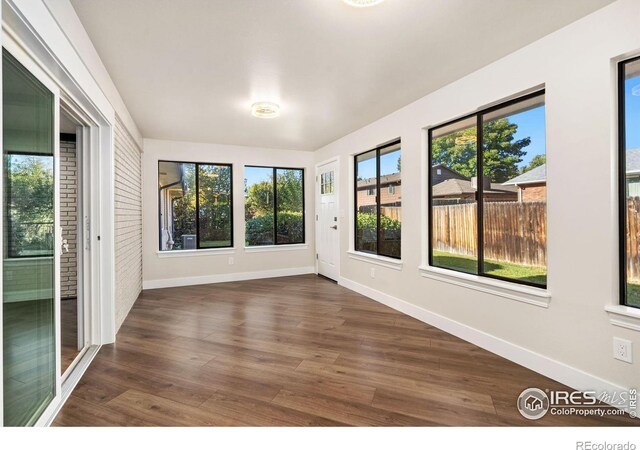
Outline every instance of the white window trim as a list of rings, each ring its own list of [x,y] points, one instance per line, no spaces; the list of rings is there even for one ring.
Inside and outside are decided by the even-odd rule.
[[[402,260],[392,258],[353,250],[349,250],[347,253],[349,258],[355,260],[374,264],[395,270],[401,271],[403,267],[403,263]]]
[[[223,255],[236,254],[236,247],[232,248],[222,248],[202,249],[174,250],[156,251],[157,258],[168,258],[185,257],[200,256]]]
[[[420,265],[419,270],[423,277],[495,295],[548,309],[551,299],[551,293],[546,289],[532,287],[486,277],[454,271],[426,265]]]
[[[282,251],[286,251],[305,250],[309,248],[309,245],[305,243],[301,244],[282,244],[276,245],[254,246],[250,246],[244,247],[244,251],[248,253],[273,252]]]
[[[609,320],[611,324],[636,331],[640,331],[640,309],[621,305],[606,305],[605,309],[609,317]]]

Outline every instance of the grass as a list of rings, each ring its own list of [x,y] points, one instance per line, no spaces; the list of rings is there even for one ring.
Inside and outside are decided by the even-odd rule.
[[[627,283],[627,304],[635,306],[640,307],[640,284],[632,283]]]
[[[545,268],[527,266],[488,260],[485,260],[485,273],[490,275],[542,285],[546,285],[547,279]],[[477,260],[473,257],[458,255],[434,250],[433,255],[433,262],[434,266],[451,269],[473,274],[477,273]],[[640,299],[640,285],[638,285],[637,298]]]
[[[201,241],[200,243],[200,247],[203,248],[212,248],[223,247],[227,247],[231,246],[231,241],[229,240],[223,240],[221,241]]]

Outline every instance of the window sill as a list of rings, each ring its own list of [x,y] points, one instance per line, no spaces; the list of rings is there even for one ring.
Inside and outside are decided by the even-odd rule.
[[[234,248],[215,248],[211,249],[205,249],[183,250],[177,250],[157,251],[156,253],[158,258],[170,258],[183,257],[202,256],[223,255],[234,254],[237,250]]]
[[[399,260],[387,257],[351,250],[347,251],[347,253],[349,258],[352,259],[365,262],[374,264],[395,270],[402,270],[403,262]]]
[[[244,251],[248,253],[273,252],[282,251],[286,251],[305,250],[309,248],[308,244],[282,244],[278,245],[274,245],[256,246],[244,247]]]
[[[633,330],[640,331],[640,309],[621,305],[608,305],[604,307],[609,316],[610,323],[614,325]]]
[[[545,308],[548,308],[551,300],[551,294],[545,289],[536,288],[483,277],[471,274],[460,273],[455,271],[428,266],[420,266],[419,271],[423,277],[491,294]]]

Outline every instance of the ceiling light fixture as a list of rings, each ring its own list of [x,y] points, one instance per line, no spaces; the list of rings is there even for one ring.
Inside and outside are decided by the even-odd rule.
[[[263,118],[274,118],[279,116],[280,112],[280,108],[277,104],[269,102],[258,102],[253,104],[251,108],[251,112],[254,117]]]
[[[385,0],[343,0],[345,3],[351,6],[361,8],[374,6],[383,2]]]

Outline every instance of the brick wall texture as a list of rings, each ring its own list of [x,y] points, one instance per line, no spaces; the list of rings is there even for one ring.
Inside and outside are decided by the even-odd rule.
[[[142,185],[141,150],[118,118],[114,129],[115,149],[115,292],[116,314],[116,327],[119,328],[142,290]]]
[[[78,242],[77,238],[78,214],[78,173],[76,147],[76,142],[60,141],[60,215],[63,239],[67,239],[70,252],[61,254],[61,299],[77,298],[77,262]]]

